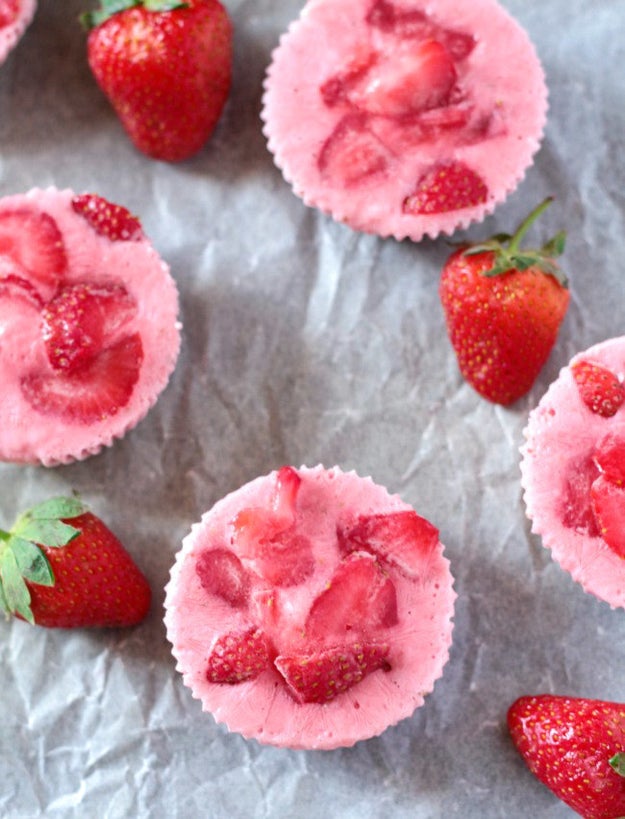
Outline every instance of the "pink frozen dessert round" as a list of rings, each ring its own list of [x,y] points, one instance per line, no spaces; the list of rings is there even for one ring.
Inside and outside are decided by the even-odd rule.
[[[11,51],[16,45],[33,19],[36,9],[36,0],[0,0],[0,64],[4,62]]]
[[[532,531],[542,536],[543,544],[550,549],[554,558],[584,589],[610,604],[613,608],[625,606],[625,336],[604,341],[575,356],[560,373],[529,417],[522,454],[521,470],[527,514],[532,521]]]
[[[177,360],[180,343],[177,290],[168,268],[145,237],[140,221],[127,210],[96,195],[49,188],[0,198],[0,372],[2,376],[2,401],[0,405],[0,460],[52,466],[89,456],[120,437],[143,418],[166,385]]]
[[[518,185],[538,148],[546,119],[547,93],[542,68],[527,34],[495,0],[476,0],[460,3],[453,0],[310,0],[281,40],[267,73],[262,116],[269,148],[284,176],[304,202],[359,230],[399,239],[448,234],[484,217]]]
[[[166,589],[165,622],[179,672],[203,707],[230,730],[266,744],[299,749],[329,749],[348,746],[381,733],[422,705],[447,661],[451,640],[454,599],[453,580],[436,529],[404,502],[367,478],[333,468],[286,467],[254,480],[219,501],[191,530],[178,554]]]

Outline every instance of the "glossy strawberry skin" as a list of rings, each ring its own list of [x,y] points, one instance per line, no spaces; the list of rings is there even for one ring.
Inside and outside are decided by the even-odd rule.
[[[94,627],[118,627],[135,625],[145,618],[150,608],[151,592],[148,582],[117,538],[99,518],[89,511],[80,516],[64,521],[81,530],[79,536],[61,548],[42,547],[54,572],[55,584],[50,587],[29,583],[32,611],[36,625],[59,628]]]
[[[88,62],[96,80],[113,106],[130,138],[138,150],[153,158],[174,162],[183,160],[197,153],[203,146],[216,126],[229,93],[231,81],[231,49],[232,27],[224,7],[216,0],[190,0],[182,7],[167,11],[149,11],[141,4],[114,14],[91,30],[88,40]]]
[[[520,697],[510,707],[507,717],[508,726],[513,742],[536,777],[564,802],[587,819],[616,819],[625,815],[625,779],[614,771],[608,762],[612,757],[625,749],[625,705],[603,701],[548,695]]]
[[[482,275],[493,267],[494,253],[488,252],[467,256],[461,248],[448,259],[442,274],[439,293],[445,314],[450,341],[456,353],[462,375],[480,395],[494,403],[509,405],[529,391],[552,349],[569,304],[570,294],[555,278],[533,267],[521,271],[516,269],[491,277]]]

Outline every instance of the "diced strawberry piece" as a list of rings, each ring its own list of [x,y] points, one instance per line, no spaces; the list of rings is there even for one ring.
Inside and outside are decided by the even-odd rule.
[[[295,510],[297,497],[301,483],[301,478],[295,469],[289,466],[283,466],[279,470],[276,476],[276,483],[271,505],[273,511],[278,518],[292,525],[295,520]]]
[[[278,517],[273,512],[261,508],[251,507],[240,510],[231,521],[232,533],[232,543],[240,557],[252,560],[262,555],[266,543],[279,535],[282,531],[291,524]]]
[[[37,309],[41,309],[44,303],[40,294],[30,281],[20,276],[11,273],[0,277],[0,299],[21,299]]]
[[[370,114],[394,118],[411,116],[448,104],[457,77],[453,60],[443,45],[435,40],[426,40],[413,47],[396,50],[369,72],[364,79],[349,95],[350,101],[360,109]]]
[[[374,556],[363,552],[354,552],[342,561],[335,571],[328,586],[313,602],[305,624],[305,633],[310,639],[323,641],[340,639],[344,640],[350,632],[369,633],[378,629],[390,627],[398,622],[396,591],[392,580],[385,574]]]
[[[621,557],[625,557],[625,487],[612,482],[605,475],[600,475],[593,483],[591,489],[591,497],[592,507],[598,526],[600,535],[610,548]]]
[[[287,530],[272,540],[262,544],[258,554],[251,566],[266,580],[274,585],[286,587],[297,585],[305,581],[314,572],[315,566],[311,543],[307,538],[299,534],[294,530]]]
[[[52,368],[68,373],[76,371],[90,363],[101,350],[115,341],[119,333],[136,312],[136,302],[121,284],[101,285],[82,283],[63,287],[46,306],[42,315],[42,335]]]
[[[371,68],[375,64],[376,58],[374,52],[367,48],[353,56],[346,68],[324,81],[320,87],[320,93],[325,104],[329,107],[333,107],[339,104],[348,102],[349,93]]]
[[[274,588],[261,588],[257,587],[252,590],[249,610],[251,618],[266,629],[276,630],[280,622],[281,613],[281,605],[279,591]]]
[[[206,677],[209,682],[214,683],[234,685],[254,679],[271,666],[271,649],[267,638],[261,629],[254,626],[244,630],[230,632],[219,636],[213,644],[208,657],[206,669]]]
[[[21,385],[24,396],[35,409],[45,414],[62,417],[65,421],[86,424],[95,423],[115,414],[128,403],[139,377],[143,356],[142,342],[139,334],[133,334],[122,339],[114,345],[105,349],[88,364],[76,372],[48,374],[32,373],[22,379]]]
[[[403,204],[403,213],[430,215],[477,206],[487,201],[488,189],[483,179],[473,169],[461,162],[456,161],[448,163],[435,165],[420,178],[413,193],[406,198]]]
[[[337,536],[340,550],[345,554],[356,551],[368,551],[396,566],[410,577],[418,577],[423,568],[423,559],[431,554],[439,542],[439,532],[432,524],[412,510],[406,510],[385,514],[362,515],[352,522],[341,524],[337,527]]]
[[[4,0],[0,5],[0,28],[12,25],[17,19],[19,11],[19,0]]]
[[[382,143],[366,126],[366,118],[358,115],[348,115],[340,121],[321,149],[318,159],[318,166],[322,176],[334,179],[347,187],[359,184],[387,170],[388,162],[388,152]]]
[[[417,9],[400,11],[391,3],[386,0],[377,0],[371,8],[366,17],[366,22],[373,27],[401,38],[417,38],[421,40],[429,38],[432,34],[434,27],[432,23],[425,13]]]
[[[371,673],[379,669],[390,670],[388,659],[390,649],[387,644],[355,643],[310,654],[281,655],[276,658],[275,665],[284,678],[290,692],[299,703],[324,703],[329,702],[359,683]]]
[[[135,241],[143,238],[143,230],[139,219],[123,206],[115,204],[96,194],[82,194],[72,197],[72,208],[78,214],[84,217],[94,230],[99,234],[108,238],[113,241]]]
[[[449,29],[443,29],[437,32],[436,36],[445,47],[455,61],[461,61],[467,57],[472,51],[476,44],[475,38],[471,35]]]
[[[594,413],[606,418],[614,416],[625,400],[625,388],[619,378],[612,372],[603,366],[587,361],[580,361],[570,367],[581,398],[585,405]]]
[[[597,537],[599,533],[596,520],[592,509],[590,496],[591,486],[600,473],[592,457],[588,456],[572,463],[568,468],[562,498],[560,512],[563,525],[589,537]]]
[[[198,557],[195,568],[202,587],[209,593],[222,598],[234,608],[245,608],[249,597],[250,583],[249,575],[238,558],[231,550],[224,548],[217,548],[204,550]]]
[[[6,256],[22,269],[24,277],[29,279],[46,298],[52,295],[56,289],[60,279],[67,269],[67,259],[62,236],[56,222],[49,214],[35,209],[31,210],[24,206],[17,209],[0,210],[0,257]]]
[[[625,438],[620,438],[613,434],[609,434],[599,442],[594,451],[593,458],[598,467],[608,480],[618,485],[625,485]]]

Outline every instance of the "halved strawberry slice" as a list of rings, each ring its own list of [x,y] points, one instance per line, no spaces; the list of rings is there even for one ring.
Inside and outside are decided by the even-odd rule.
[[[242,608],[246,606],[249,597],[250,585],[250,579],[240,560],[231,550],[224,548],[216,548],[203,551],[198,557],[195,568],[202,587],[209,593],[220,597],[230,604],[233,608]]]
[[[625,485],[625,439],[612,434],[609,434],[599,442],[594,451],[593,456],[595,462],[607,479],[620,486]]]
[[[337,637],[342,641],[351,634],[362,634],[393,626],[398,622],[396,590],[392,580],[385,574],[376,558],[369,553],[354,552],[342,561],[335,571],[326,589],[319,594],[311,606],[304,628],[306,636],[313,640],[336,642]]]
[[[80,370],[66,374],[32,373],[22,379],[21,386],[24,396],[34,409],[45,414],[62,417],[65,421],[86,424],[95,423],[115,414],[128,403],[139,377],[143,358],[143,349],[140,334],[131,334],[104,350]]]
[[[427,40],[411,47],[393,51],[384,61],[377,64],[348,96],[350,101],[358,108],[372,115],[396,118],[412,116],[448,103],[457,78],[453,60],[446,48],[435,40]]]
[[[0,299],[5,299],[10,300],[15,299],[19,299],[27,303],[36,309],[40,310],[43,306],[44,302],[37,289],[32,285],[30,281],[21,276],[11,273],[0,277]]]
[[[74,196],[72,200],[72,208],[78,214],[84,217],[97,233],[106,237],[113,241],[134,241],[142,239],[144,235],[140,220],[124,207],[110,202],[103,197],[95,194],[87,193]]]
[[[424,566],[423,557],[432,553],[439,541],[439,532],[433,525],[412,510],[408,510],[385,514],[361,515],[351,522],[341,523],[336,527],[339,547],[344,554],[361,550],[368,551],[396,566],[409,577],[416,577]]]
[[[310,540],[306,537],[297,533],[293,528],[280,534],[272,540],[262,544],[255,559],[251,565],[262,577],[270,583],[277,586],[286,587],[297,585],[305,581],[315,571],[315,563]]]
[[[592,509],[590,492],[592,484],[598,477],[600,472],[591,454],[571,462],[566,472],[561,501],[560,513],[563,525],[568,528],[573,529],[590,537],[597,537],[599,533],[596,519]]]
[[[359,184],[387,170],[389,159],[389,153],[379,138],[368,129],[366,116],[351,114],[341,119],[322,147],[317,161],[320,172],[323,176],[334,179],[347,187]]]
[[[306,654],[280,655],[275,660],[275,666],[284,678],[290,692],[299,703],[327,703],[359,683],[369,674],[379,669],[390,670],[388,659],[390,648],[388,644],[363,643],[357,642],[338,647],[332,647],[322,651]]]
[[[407,197],[403,204],[403,213],[430,215],[477,206],[487,201],[488,189],[482,177],[465,163],[458,161],[436,164],[420,177],[412,194]]]
[[[22,269],[24,277],[29,279],[45,299],[54,293],[60,280],[67,268],[67,259],[62,236],[54,219],[48,213],[24,207],[0,210],[0,256],[6,256]]]
[[[206,666],[206,677],[208,682],[233,685],[241,683],[254,679],[271,666],[271,649],[267,638],[261,629],[253,626],[245,630],[233,631],[219,636],[211,647]]]
[[[582,360],[572,365],[571,370],[581,398],[585,405],[594,413],[606,418],[614,416],[625,400],[625,387],[616,374],[604,367],[589,361]]]
[[[118,340],[119,333],[136,312],[136,301],[121,284],[102,284],[80,283],[63,287],[46,306],[42,314],[42,334],[49,360],[53,368],[68,373],[78,370],[90,362],[103,348]]]
[[[598,526],[600,535],[610,548],[621,557],[625,557],[625,487],[612,482],[606,476],[602,475],[593,482],[591,489],[591,499],[592,507]]]

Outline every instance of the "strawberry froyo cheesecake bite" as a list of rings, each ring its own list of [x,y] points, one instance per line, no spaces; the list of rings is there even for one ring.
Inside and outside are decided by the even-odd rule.
[[[166,385],[177,360],[180,343],[177,289],[167,266],[148,241],[139,220],[123,207],[94,194],[80,194],[48,187],[0,199],[0,366],[3,399],[0,405],[0,460],[51,466],[87,457],[113,442],[142,419]]]
[[[545,546],[550,549],[554,558],[584,589],[610,604],[613,608],[625,606],[625,336],[602,342],[576,355],[560,373],[529,417],[522,454],[521,471],[527,513],[532,522],[532,531],[541,536]]]
[[[459,3],[455,0],[310,0],[281,40],[267,73],[262,116],[269,149],[285,178],[306,204],[316,207],[358,230],[401,239],[448,234],[484,217],[517,186],[537,151],[546,119],[547,93],[542,68],[527,34],[495,0]]]
[[[179,551],[166,590],[165,623],[179,672],[203,708],[231,730],[265,744],[300,749],[328,749],[344,747],[374,736],[415,712],[440,676],[449,654],[455,593],[451,573],[436,528],[395,495],[366,478],[334,468],[284,467],[245,485],[222,499],[194,525]]]
[[[5,61],[18,42],[33,19],[36,9],[36,0],[0,0],[0,64]]]

